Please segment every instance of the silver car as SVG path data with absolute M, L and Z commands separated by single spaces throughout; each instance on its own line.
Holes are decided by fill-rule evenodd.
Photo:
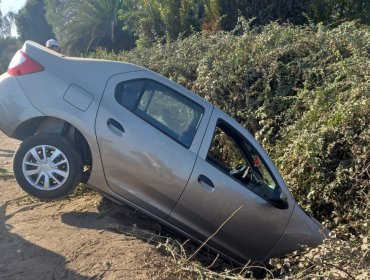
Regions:
M 114 201 L 131 205 L 165 225 L 198 242 L 203 242 L 212 236 L 207 245 L 217 251 L 239 262 L 250 260 L 265 261 L 274 256 L 280 256 L 298 249 L 303 245 L 316 246 L 324 240 L 323 228 L 320 223 L 306 214 L 297 204 L 270 158 L 249 132 L 228 115 L 190 91 L 158 74 L 138 66 L 126 63 L 66 57 L 28 40 L 12 59 L 7 72 L 0 76 L 0 129 L 9 136 L 23 141 L 14 157 L 14 174 L 19 185 L 29 194 L 39 198 L 49 200 L 64 197 L 81 182 L 86 183 Z

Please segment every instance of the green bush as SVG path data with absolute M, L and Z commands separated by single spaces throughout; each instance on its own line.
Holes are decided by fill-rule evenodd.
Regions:
M 91 56 L 95 57 L 130 62 L 146 67 L 162 74 L 192 90 L 227 112 L 251 131 L 272 157 L 300 205 L 334 231 L 345 242 L 358 241 L 358 251 L 363 253 L 362 265 L 368 268 L 370 256 L 367 249 L 362 249 L 363 240 L 369 236 L 370 198 L 370 34 L 369 27 L 348 21 L 332 29 L 319 25 L 301 27 L 273 24 L 251 30 L 246 23 L 240 25 L 243 31 L 223 32 L 215 34 L 197 33 L 187 38 L 150 47 L 114 54 L 101 50 Z M 335 254 L 339 247 L 331 242 L 323 251 Z

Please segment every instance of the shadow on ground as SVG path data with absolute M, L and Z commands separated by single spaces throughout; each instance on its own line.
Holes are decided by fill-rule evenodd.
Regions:
M 62 256 L 46 249 L 38 246 L 11 232 L 11 226 L 6 222 L 11 218 L 18 213 L 25 211 L 31 210 L 39 205 L 39 204 L 24 207 L 12 214 L 7 214 L 7 208 L 11 202 L 7 202 L 0 206 L 0 241 L 2 244 L 2 250 L 0 254 L 0 279 L 14 280 L 17 279 L 35 279 L 39 280 L 44 279 L 74 279 L 78 280 L 99 279 L 84 276 L 66 268 L 66 259 Z
M 163 243 L 169 238 L 177 244 L 183 244 L 183 248 L 187 257 L 191 256 L 198 249 L 200 245 L 188 240 L 175 232 L 161 225 L 151 218 L 144 215 L 128 206 L 116 204 L 108 199 L 103 198 L 98 207 L 98 212 L 70 212 L 62 214 L 61 221 L 66 224 L 74 227 L 91 229 L 95 229 L 111 231 L 126 235 L 134 236 L 144 241 L 158 245 L 158 243 Z M 205 247 L 197 253 L 193 260 L 201 263 L 206 267 L 212 265 L 212 270 L 216 271 L 223 270 L 228 267 L 229 269 L 235 268 L 230 260 L 220 258 L 215 252 Z M 168 257 L 171 254 L 165 250 L 158 250 L 161 254 Z M 113 218 L 111 222 L 107 223 L 107 217 Z

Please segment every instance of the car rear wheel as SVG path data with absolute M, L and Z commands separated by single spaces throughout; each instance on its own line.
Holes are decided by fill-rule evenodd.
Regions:
M 64 197 L 73 190 L 74 190 L 81 180 L 83 168 L 82 160 L 81 156 L 65 137 L 55 134 L 36 134 L 23 142 L 18 149 L 14 157 L 14 163 L 13 168 L 16 179 L 21 188 L 31 195 L 41 199 L 46 199 L 50 200 Z

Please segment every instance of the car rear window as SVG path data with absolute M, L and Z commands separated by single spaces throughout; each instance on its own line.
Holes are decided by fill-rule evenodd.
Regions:
M 116 100 L 123 106 L 143 119 L 170 137 L 188 148 L 190 147 L 200 123 L 202 117 L 204 113 L 203 107 L 173 90 L 154 81 L 145 79 L 136 80 L 123 82 L 117 85 L 115 95 Z

